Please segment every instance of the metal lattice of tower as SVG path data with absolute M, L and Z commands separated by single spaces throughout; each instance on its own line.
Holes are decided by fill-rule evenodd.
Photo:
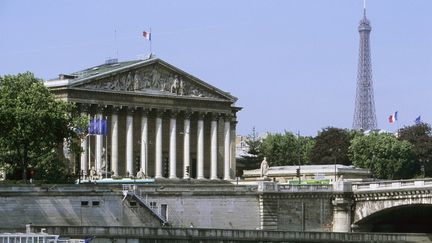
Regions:
M 375 109 L 372 75 L 371 53 L 370 48 L 370 33 L 372 29 L 369 21 L 366 17 L 366 9 L 364 9 L 364 15 L 359 25 L 358 29 L 360 36 L 359 57 L 357 78 L 357 82 L 355 106 L 353 125 L 353 130 L 377 130 L 377 123 Z

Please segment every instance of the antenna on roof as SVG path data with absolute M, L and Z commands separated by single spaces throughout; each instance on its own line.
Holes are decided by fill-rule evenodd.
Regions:
M 114 42 L 115 46 L 115 56 L 117 60 L 118 58 L 118 52 L 117 37 L 117 32 L 115 28 L 114 30 L 114 40 L 115 44 Z
M 363 0 L 364 14 L 365 17 L 366 15 L 366 0 Z

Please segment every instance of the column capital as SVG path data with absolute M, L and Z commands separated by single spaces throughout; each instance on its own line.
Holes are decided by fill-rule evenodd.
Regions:
M 156 117 L 161 118 L 164 114 L 166 110 L 165 109 L 161 109 L 157 108 L 153 110 L 155 110 Z
M 127 109 L 125 110 L 129 113 L 133 113 L 132 114 L 136 112 L 138 109 L 137 107 L 133 106 L 129 106 L 125 108 Z
M 184 119 L 190 119 L 193 113 L 192 111 L 184 111 Z
M 149 112 L 150 114 L 150 109 L 148 108 L 141 108 L 141 112 L 142 116 L 148 116 Z
M 211 115 L 211 120 L 213 121 L 217 121 L 221 118 L 221 114 L 216 112 L 212 112 Z
M 112 113 L 116 113 L 120 112 L 120 110 L 124 107 L 120 106 L 113 106 L 112 105 L 111 110 Z
M 170 117 L 173 118 L 177 118 L 177 117 L 179 114 L 180 113 L 179 110 L 170 110 Z
M 206 115 L 206 112 L 197 112 L 197 116 L 199 120 L 203 120 Z
M 95 108 L 96 113 L 101 113 L 106 112 L 108 107 L 105 105 L 101 105 L 97 104 Z

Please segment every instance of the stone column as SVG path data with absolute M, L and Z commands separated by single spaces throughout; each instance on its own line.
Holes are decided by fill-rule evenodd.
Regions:
M 230 121 L 231 123 L 231 119 L 229 116 L 225 116 L 224 129 L 224 180 L 230 180 L 230 156 L 231 158 L 230 149 L 231 149 L 230 144 L 230 130 L 231 126 Z
M 89 163 L 88 156 L 89 152 L 88 149 L 89 139 L 89 135 L 85 136 L 86 137 L 81 138 L 81 146 L 82 152 L 80 156 L 80 174 L 82 179 L 86 179 L 88 175 L 89 167 Z M 81 115 L 90 118 L 89 111 L 89 107 L 85 105 L 81 104 L 80 109 L 81 107 Z
M 103 135 L 97 134 L 99 135 L 95 135 L 96 137 L 96 142 L 95 161 L 95 169 L 97 174 L 100 175 L 101 175 L 102 164 L 103 144 Z M 98 109 L 96 117 L 96 121 L 100 121 L 103 119 L 102 110 L 100 109 Z
M 170 140 L 169 159 L 169 178 L 171 179 L 175 179 L 177 178 L 176 171 L 176 122 L 177 112 L 172 110 L 171 114 L 170 125 Z
M 113 176 L 118 176 L 118 126 L 118 113 L 119 109 L 118 107 L 114 107 L 112 111 L 111 122 L 111 131 L 112 129 L 111 136 L 111 169 L 113 172 Z
M 211 127 L 211 172 L 210 179 L 214 180 L 218 179 L 217 174 L 217 128 L 218 124 L 217 119 L 217 114 L 213 114 L 212 116 Z
M 140 163 L 140 170 L 142 170 L 145 175 L 148 176 L 148 114 L 149 110 L 144 109 L 142 112 L 141 121 L 141 136 Z
M 88 147 L 87 138 L 88 138 L 87 136 L 81 139 L 81 147 L 82 151 L 81 156 L 80 163 L 81 173 L 80 171 L 81 177 L 81 178 L 86 179 L 86 178 L 88 174 Z
M 132 176 L 134 175 L 133 166 L 133 114 L 134 110 L 129 108 L 127 111 L 126 122 L 126 175 Z
M 155 159 L 156 163 L 155 170 L 155 178 L 162 178 L 162 130 L 162 112 L 158 110 L 156 117 L 156 124 L 155 153 Z
M 204 179 L 204 124 L 203 117 L 204 119 L 204 114 L 200 113 L 198 116 L 197 129 L 197 179 Z
M 353 200 L 350 198 L 346 198 L 342 196 L 337 196 L 332 200 L 333 208 L 333 227 L 332 231 L 335 232 L 350 232 L 351 230 L 351 209 L 353 204 Z
M 236 141 L 236 127 L 238 122 L 237 121 L 235 115 L 234 116 L 231 122 L 230 135 L 230 177 L 231 179 L 235 178 L 236 174 L 236 160 L 235 156 L 236 152 L 236 145 L 235 147 Z
M 187 112 L 186 114 L 185 112 L 184 125 L 184 144 L 183 159 L 184 171 L 183 178 L 185 179 L 189 179 L 190 177 L 191 168 L 190 165 L 190 119 L 191 113 Z

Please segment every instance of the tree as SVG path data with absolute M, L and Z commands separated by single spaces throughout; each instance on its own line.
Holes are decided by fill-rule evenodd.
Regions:
M 345 129 L 336 128 L 332 127 L 327 127 L 318 133 L 315 139 L 316 140 L 315 145 L 312 149 L 310 155 L 310 161 L 314 164 L 339 164 L 350 165 L 351 162 L 348 156 L 348 149 L 350 145 L 351 141 L 355 134 Z
M 368 169 L 373 173 L 374 177 L 381 179 L 402 179 L 411 178 L 415 175 L 418 168 L 415 167 L 414 156 L 412 151 L 413 147 L 409 142 L 398 140 L 393 134 L 385 133 L 378 133 L 374 132 L 364 136 L 358 136 L 353 139 L 350 147 L 349 148 L 349 156 L 355 166 Z
M 30 167 L 37 168 L 41 158 L 54 151 L 67 139 L 72 146 L 77 138 L 77 128 L 83 131 L 86 123 L 85 119 L 77 115 L 73 105 L 56 99 L 43 84 L 42 81 L 34 77 L 32 73 L 28 72 L 20 74 L 0 76 L 0 152 L 0 162 L 5 167 L 21 171 L 23 180 L 27 180 L 27 169 Z
M 242 156 L 241 159 L 238 160 L 239 164 L 243 164 L 245 169 L 254 169 L 259 167 L 261 162 L 262 158 L 260 155 L 261 140 L 258 135 L 256 131 L 255 127 L 253 127 L 251 134 L 248 135 L 245 141 L 246 144 L 248 148 L 247 154 Z
M 407 141 L 413 144 L 413 152 L 415 156 L 418 166 L 422 167 L 422 172 L 424 176 L 431 177 L 432 175 L 432 129 L 430 124 L 425 123 L 421 123 L 411 126 L 405 127 L 399 130 L 398 134 L 398 138 L 401 140 Z
M 248 147 L 248 152 L 249 154 L 258 156 L 260 152 L 260 147 L 262 143 L 260 138 L 259 137 L 257 132 L 256 131 L 255 127 L 253 127 L 252 132 L 252 133 L 248 135 L 246 141 L 245 141 Z
M 285 134 L 274 133 L 276 134 L 268 134 L 262 141 L 260 148 L 260 157 L 267 157 L 267 160 L 271 166 L 280 165 L 289 165 L 308 164 L 309 161 L 308 156 L 312 147 L 313 147 L 314 142 L 313 138 L 309 137 L 296 137 L 293 133 L 285 131 Z

